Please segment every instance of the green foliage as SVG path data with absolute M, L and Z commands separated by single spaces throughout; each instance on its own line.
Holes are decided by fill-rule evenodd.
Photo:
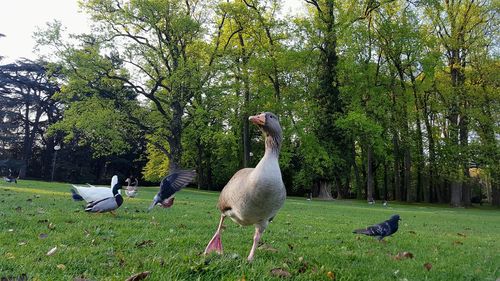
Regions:
M 170 163 L 168 158 L 163 152 L 156 148 L 151 144 L 147 144 L 147 163 L 143 170 L 143 175 L 146 180 L 153 182 L 158 182 L 162 180 L 166 176 L 168 172 Z

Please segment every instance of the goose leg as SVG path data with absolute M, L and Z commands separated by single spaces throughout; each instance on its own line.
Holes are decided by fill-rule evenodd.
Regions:
M 204 252 L 205 255 L 213 251 L 215 251 L 219 254 L 223 254 L 223 250 L 221 238 L 221 231 L 223 223 L 225 217 L 226 216 L 222 215 L 221 216 L 220 222 L 216 231 L 213 237 L 208 244 Z
M 263 228 L 260 226 L 256 226 L 253 240 L 253 244 L 247 259 L 249 262 L 253 261 L 254 254 L 260 240 L 261 236 L 264 231 L 265 228 Z

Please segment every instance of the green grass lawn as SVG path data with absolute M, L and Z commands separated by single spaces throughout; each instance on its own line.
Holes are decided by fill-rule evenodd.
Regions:
M 288 198 L 283 208 L 263 236 L 263 244 L 257 252 L 253 264 L 245 261 L 252 243 L 253 227 L 240 227 L 228 219 L 222 237 L 225 253 L 221 256 L 214 254 L 204 258 L 202 252 L 215 231 L 220 215 L 216 207 L 218 193 L 186 189 L 178 193 L 173 207 L 167 210 L 156 207 L 151 213 L 145 212 L 158 188 L 141 188 L 138 198 L 127 198 L 115 217 L 110 214 L 91 214 L 83 212 L 83 203 L 70 200 L 69 184 L 23 181 L 16 184 L 0 183 L 0 279 L 25 275 L 31 280 L 123 280 L 136 273 L 151 271 L 147 280 L 280 280 L 276 275 L 277 268 L 290 275 L 289 280 L 495 280 L 500 277 L 500 211 L 491 209 L 453 209 L 441 206 L 391 204 L 387 207 L 355 201 L 307 201 L 301 198 Z M 370 237 L 353 235 L 352 230 L 385 220 L 396 213 L 401 215 L 400 230 L 384 244 Z M 403 252 L 412 252 L 413 258 L 395 259 L 396 255 Z M 47 256 L 47 252 L 57 246 L 54 255 Z M 428 271 L 424 266 L 427 262 L 433 267 Z

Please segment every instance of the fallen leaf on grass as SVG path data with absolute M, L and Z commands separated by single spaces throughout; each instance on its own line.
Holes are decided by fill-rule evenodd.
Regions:
M 137 281 L 145 279 L 150 273 L 149 271 L 144 271 L 146 272 L 142 272 L 131 276 L 127 279 L 125 280 L 128 281 Z
M 412 230 L 410 230 L 409 233 L 412 234 L 416 234 L 416 232 Z
M 7 259 L 14 259 L 15 257 L 15 255 L 9 252 L 8 251 L 5 255 Z
M 46 255 L 49 256 L 53 255 L 57 250 L 57 246 L 53 248 L 48 251 Z
M 144 241 L 136 243 L 136 247 L 139 248 L 143 248 L 154 244 L 154 241 L 152 240 L 144 240 Z
M 22 246 L 27 244 L 29 242 L 25 241 L 22 241 L 17 244 L 20 246 Z
M 287 271 L 281 268 L 275 268 L 270 271 L 271 275 L 276 277 L 285 278 L 291 277 L 291 274 Z
M 258 247 L 258 248 L 262 250 L 268 251 L 274 253 L 278 252 L 278 249 L 275 248 L 268 244 L 265 243 Z
M 55 229 L 55 224 L 51 223 L 50 223 L 47 225 L 48 229 L 52 230 Z
M 306 272 L 309 266 L 307 262 L 303 261 L 301 261 L 301 264 L 298 270 L 298 273 L 302 273 Z
M 457 233 L 457 235 L 464 237 L 465 237 L 467 236 L 463 233 Z
M 410 258 L 410 259 L 414 257 L 414 255 L 410 252 L 402 252 L 401 254 L 401 252 L 397 254 L 394 258 L 397 260 L 401 260 L 406 258 Z
M 39 234 L 39 238 L 42 239 L 44 239 L 48 237 L 48 235 L 44 233 L 40 233 L 42 234 Z
M 455 245 L 463 245 L 463 242 L 457 240 L 452 243 Z
M 65 270 L 66 266 L 63 264 L 59 264 L 58 263 L 57 268 L 61 270 Z
M 335 278 L 335 274 L 333 272 L 329 271 L 327 274 L 327 276 L 330 280 L 334 280 Z
M 15 230 L 13 229 L 8 229 L 8 232 L 13 232 Z
M 425 269 L 427 269 L 427 271 L 430 271 L 432 267 L 432 264 L 430 263 L 425 263 L 424 266 Z

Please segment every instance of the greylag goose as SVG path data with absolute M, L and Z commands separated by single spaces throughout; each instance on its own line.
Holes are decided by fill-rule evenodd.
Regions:
M 113 196 L 101 199 L 97 201 L 93 201 L 88 204 L 85 208 L 86 213 L 87 212 L 92 212 L 96 213 L 111 212 L 115 210 L 121 206 L 123 202 L 123 198 L 122 197 L 117 191 L 123 187 L 118 183 L 117 182 L 112 189 L 112 194 Z
M 207 254 L 214 251 L 222 255 L 223 249 L 221 239 L 221 229 L 225 218 L 229 217 L 235 222 L 243 226 L 255 225 L 255 233 L 253 239 L 253 244 L 247 259 L 248 261 L 252 261 L 257 247 L 262 234 L 284 203 L 286 196 L 286 191 L 283 183 L 278 159 L 282 140 L 282 131 L 278 119 L 273 113 L 266 112 L 261 114 L 249 117 L 249 120 L 260 128 L 265 138 L 265 154 L 255 168 L 244 168 L 235 173 L 223 189 L 220 195 L 217 208 L 221 211 L 220 221 L 217 230 L 205 249 L 204 253 Z
M 174 202 L 174 196 L 176 192 L 177 192 L 187 185 L 193 180 L 196 175 L 196 171 L 192 170 L 176 170 L 172 172 L 162 180 L 160 186 L 160 190 L 155 196 L 152 203 L 148 209 L 148 211 L 151 211 L 155 205 L 160 204 L 160 206 L 164 208 L 168 208 L 172 206 Z
M 131 198 L 136 197 L 138 193 L 138 180 L 132 176 L 131 176 L 124 181 L 127 182 L 127 187 L 125 191 L 126 195 Z
M 114 175 L 111 181 L 110 188 L 104 187 L 98 187 L 88 184 L 88 186 L 84 186 L 72 185 L 73 188 L 71 189 L 72 197 L 75 201 L 79 201 L 84 200 L 89 203 L 90 202 L 96 201 L 113 196 L 112 188 L 118 183 L 118 176 Z

